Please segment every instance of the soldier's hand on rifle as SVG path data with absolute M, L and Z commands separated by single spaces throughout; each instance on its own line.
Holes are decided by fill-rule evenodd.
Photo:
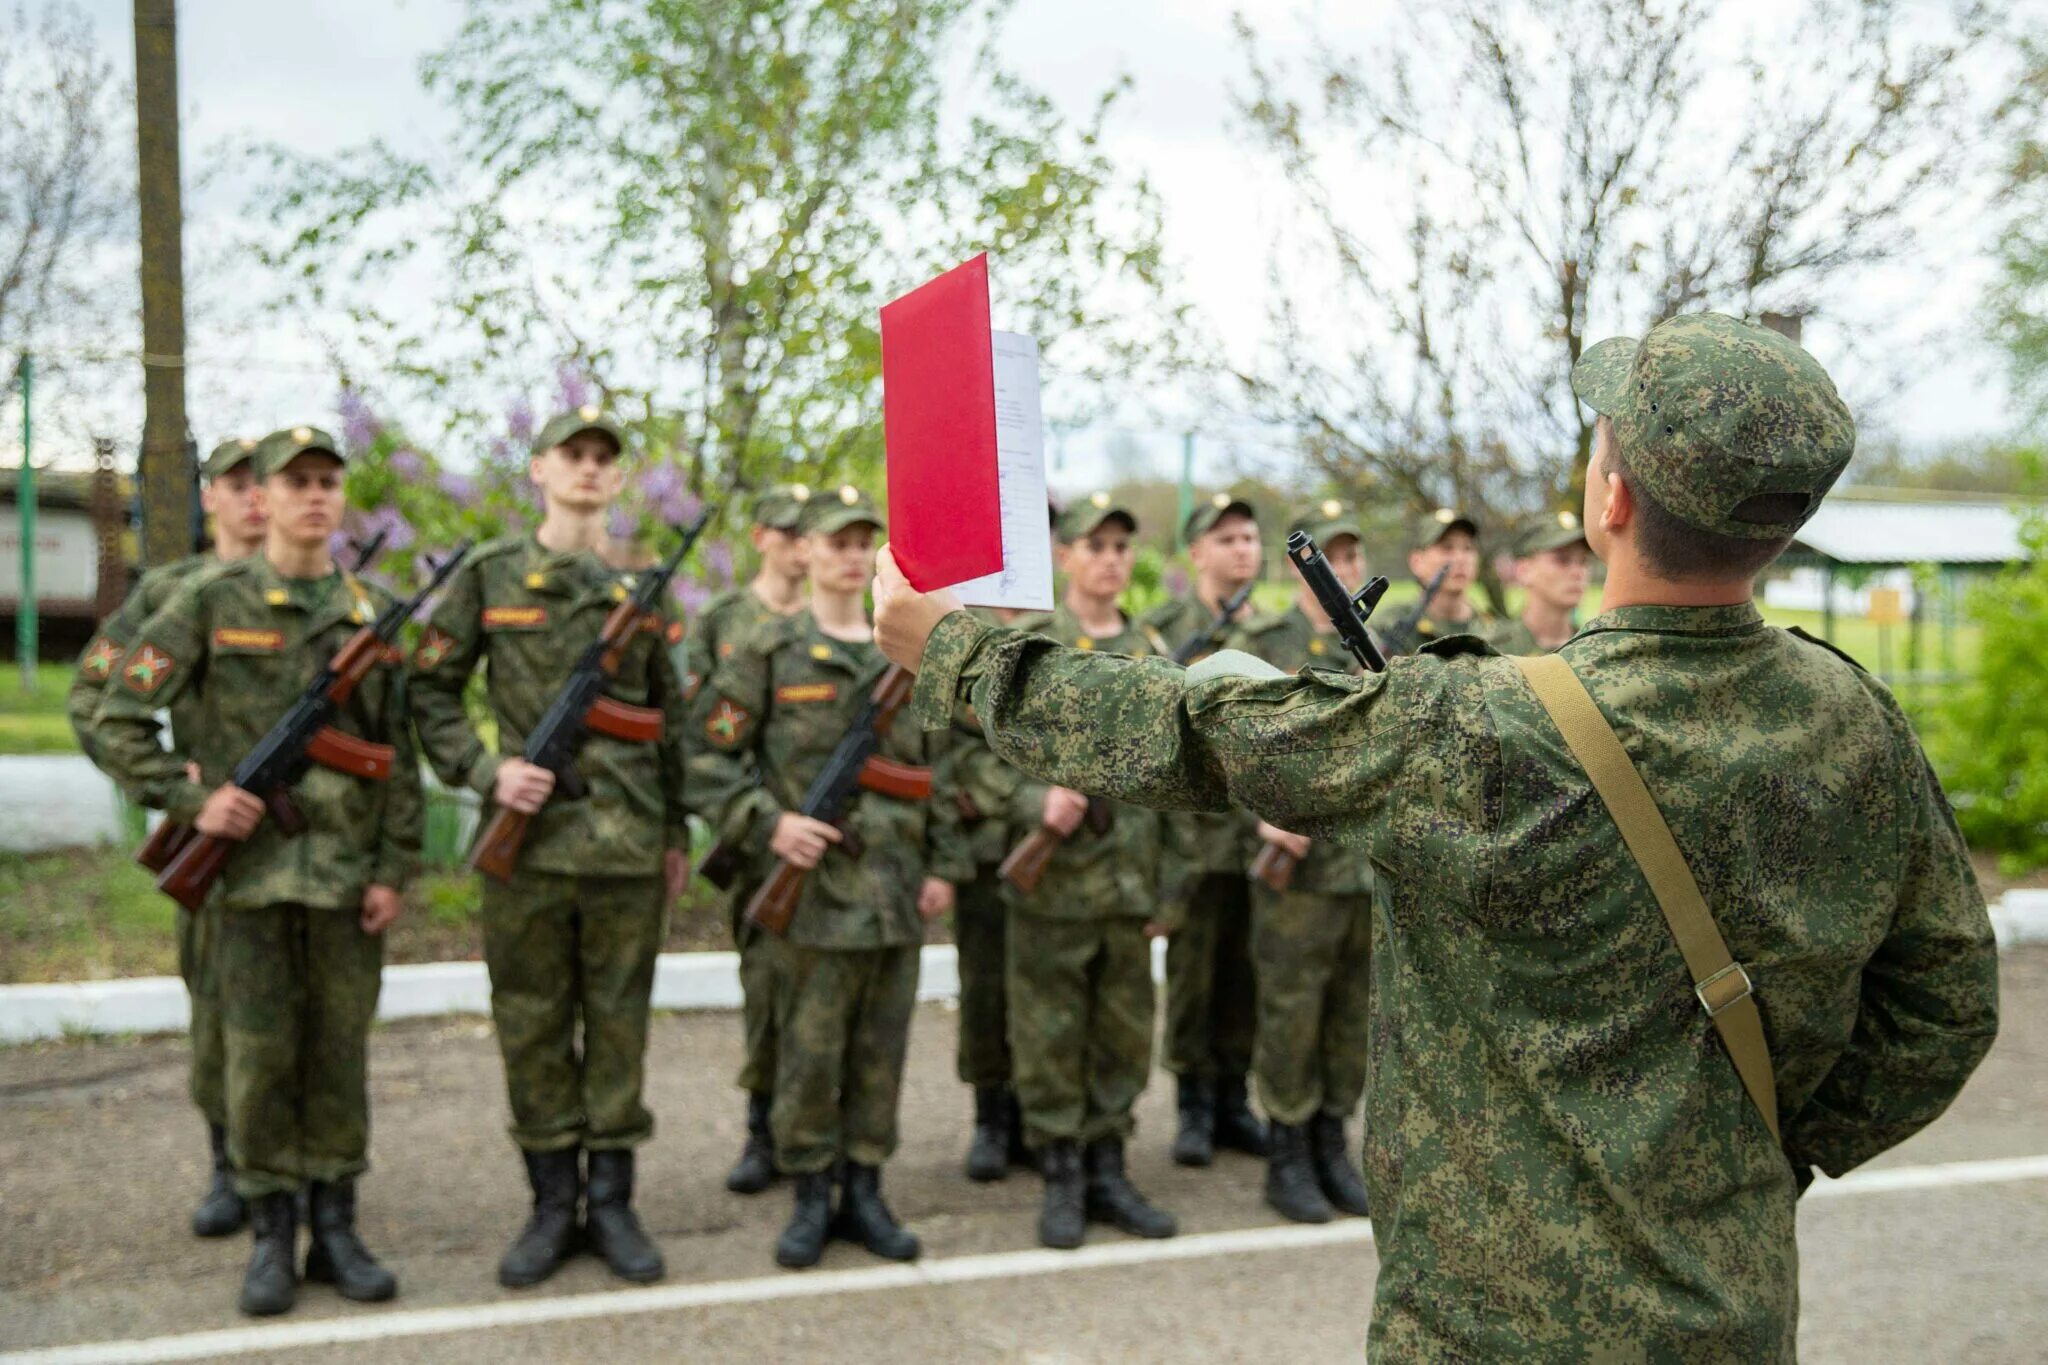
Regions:
M 688 850 L 668 849 L 664 855 L 664 882 L 666 899 L 672 905 L 680 898 L 690 879 L 691 869 Z
M 935 919 L 954 908 L 956 897 L 955 888 L 951 883 L 935 877 L 926 877 L 921 886 L 917 906 L 920 916 L 927 921 Z
M 223 785 L 208 796 L 192 825 L 202 834 L 238 842 L 247 840 L 264 817 L 265 807 L 260 799 L 246 791 L 231 785 Z
M 1262 820 L 1257 823 L 1257 832 L 1260 839 L 1267 843 L 1276 845 L 1298 861 L 1306 855 L 1312 842 L 1308 837 L 1285 831 Z
M 783 861 L 803 870 L 815 869 L 828 845 L 841 843 L 843 836 L 841 831 L 832 825 L 794 812 L 786 812 L 779 816 L 770 840 L 771 851 Z
M 518 758 L 507 758 L 501 763 L 494 780 L 494 801 L 500 806 L 518 813 L 530 815 L 537 814 L 548 798 L 555 784 L 555 775 L 547 769 Z
M 380 935 L 397 919 L 403 907 L 402 897 L 394 887 L 371 883 L 363 892 L 359 924 L 365 934 Z
M 1085 794 L 1064 787 L 1052 786 L 1046 793 L 1042 823 L 1062 836 L 1071 836 L 1086 814 L 1089 799 Z

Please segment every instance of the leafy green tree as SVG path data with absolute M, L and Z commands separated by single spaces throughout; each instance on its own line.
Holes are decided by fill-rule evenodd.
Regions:
M 1093 391 L 1080 381 L 1122 376 L 1168 318 L 1155 203 L 1145 184 L 1120 178 L 1098 141 L 1123 87 L 1107 90 L 1083 121 L 1073 123 L 996 61 L 988 45 L 1005 0 L 473 0 L 453 41 L 423 61 L 422 82 L 454 115 L 453 143 L 434 159 L 408 157 L 379 141 L 315 159 L 272 148 L 259 210 L 270 227 L 261 252 L 284 284 L 278 306 L 301 316 L 339 318 L 326 337 L 344 374 L 395 410 L 439 411 L 459 439 L 484 440 L 506 394 L 528 395 L 560 362 L 587 376 L 694 492 L 723 498 L 787 476 L 819 481 L 872 474 L 879 457 L 879 304 L 980 249 L 992 252 L 996 323 L 1039 335 L 1062 394 Z
M 1992 335 L 2005 348 L 2014 393 L 2036 424 L 2048 418 L 2048 35 L 2036 35 L 2023 42 L 2020 76 L 2001 111 L 2008 130 L 2002 225 L 1995 250 L 1999 269 L 1988 295 L 1987 306 Z

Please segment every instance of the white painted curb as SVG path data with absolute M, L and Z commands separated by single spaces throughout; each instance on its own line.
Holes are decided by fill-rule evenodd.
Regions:
M 173 976 L 89 982 L 0 986 L 0 1044 L 83 1035 L 153 1034 L 183 1031 L 188 1026 L 188 1003 L 182 982 Z M 383 1020 L 489 1012 L 488 977 L 481 961 L 386 966 L 383 973 L 377 1018 Z M 652 1004 L 667 1010 L 730 1010 L 742 1003 L 736 952 L 662 953 L 657 964 Z M 1990 913 L 2000 947 L 2048 942 L 2048 890 L 2010 892 Z M 951 945 L 928 945 L 921 950 L 918 998 L 923 1001 L 957 1000 L 959 985 L 956 949 Z M 1165 940 L 1151 943 L 1154 981 L 1164 981 Z

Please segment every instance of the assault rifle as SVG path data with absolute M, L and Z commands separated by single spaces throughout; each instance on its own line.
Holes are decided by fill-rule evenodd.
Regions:
M 653 743 L 660 738 L 664 718 L 659 710 L 620 702 L 604 694 L 621 665 L 628 645 L 650 617 L 676 571 L 707 525 L 714 510 L 708 507 L 684 530 L 682 542 L 658 568 L 640 577 L 633 592 L 620 601 L 607 617 L 596 640 L 584 652 L 526 741 L 521 755 L 525 761 L 548 770 L 555 778 L 554 793 L 574 801 L 588 794 L 588 786 L 573 762 L 591 730 L 630 743 Z M 479 834 L 468 859 L 469 866 L 501 882 L 510 880 L 533 816 L 497 806 Z
M 235 767 L 227 783 L 262 799 L 269 815 L 286 837 L 298 837 L 309 825 L 289 793 L 314 763 L 345 774 L 374 781 L 388 781 L 396 754 L 392 747 L 350 736 L 330 724 L 369 671 L 393 645 L 402 626 L 464 559 L 472 544 L 466 541 L 442 560 L 421 590 L 413 598 L 395 604 L 349 638 L 291 707 Z M 137 855 L 138 862 L 159 872 L 157 887 L 189 910 L 198 911 L 234 849 L 236 842 L 165 820 Z
M 1452 567 L 1446 562 L 1436 572 L 1428 583 L 1424 586 L 1420 596 L 1411 610 L 1396 624 L 1396 638 L 1404 640 L 1411 636 L 1428 613 L 1430 603 Z
M 865 851 L 855 831 L 843 823 L 857 791 L 863 789 L 907 801 L 929 800 L 932 789 L 932 770 L 883 758 L 877 751 L 902 707 L 908 703 L 915 683 L 915 675 L 893 664 L 881 676 L 865 704 L 807 790 L 798 811 L 804 816 L 836 826 L 842 834 L 841 850 L 856 859 Z M 747 918 L 778 938 L 788 934 L 808 872 L 783 860 L 753 896 L 744 910 Z M 719 855 L 716 849 L 706 863 Z
M 1287 548 L 1290 561 L 1312 591 L 1346 647 L 1363 669 L 1372 672 L 1385 671 L 1386 660 L 1365 624 L 1389 586 L 1385 577 L 1373 577 L 1355 595 L 1341 583 L 1311 535 L 1297 531 L 1289 536 Z M 1276 891 L 1287 890 L 1299 861 L 1280 846 L 1265 842 L 1253 861 L 1248 873 Z
M 1020 893 L 1029 895 L 1037 888 L 1056 850 L 1070 837 L 1042 824 L 1014 847 L 999 866 L 998 874 Z M 1172 653 L 1173 662 L 1185 666 L 1197 656 L 1217 648 L 1236 615 L 1249 599 L 1254 585 L 1249 582 L 1223 602 L 1207 627 L 1193 634 Z M 1109 832 L 1113 818 L 1108 802 L 1092 797 L 1088 801 L 1082 823 L 1098 836 Z

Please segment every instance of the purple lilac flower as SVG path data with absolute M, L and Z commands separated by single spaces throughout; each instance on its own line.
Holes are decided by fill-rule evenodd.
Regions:
M 694 618 L 711 598 L 712 590 L 700 582 L 678 578 L 671 583 L 671 593 L 681 606 L 687 617 Z
M 443 493 L 463 507 L 474 505 L 477 495 L 476 481 L 469 476 L 453 471 L 442 471 L 438 477 L 438 486 Z
M 385 533 L 384 552 L 400 552 L 412 547 L 417 539 L 416 531 L 400 510 L 394 505 L 387 504 L 372 511 L 363 518 L 361 533 L 362 538 L 373 537 L 380 533 Z
M 1169 595 L 1175 597 L 1180 597 L 1188 591 L 1190 580 L 1185 570 L 1178 565 L 1168 566 L 1164 576 L 1164 585 Z
M 419 453 L 408 448 L 401 448 L 391 455 L 388 462 L 389 468 L 400 478 L 407 481 L 417 480 L 425 470 L 425 461 Z
M 347 562 L 353 558 L 350 549 L 351 537 L 345 528 L 331 533 L 328 542 L 329 555 L 338 562 Z
M 343 420 L 343 442 L 353 451 L 364 451 L 374 442 L 383 429 L 360 390 L 350 385 L 344 385 L 338 399 L 338 408 Z
M 730 586 L 734 580 L 734 555 L 729 542 L 719 541 L 706 546 L 702 555 L 702 561 L 706 575 L 719 588 Z
M 576 361 L 562 361 L 557 368 L 557 409 L 563 411 L 578 408 L 593 401 L 594 386 L 585 370 Z
M 637 529 L 636 519 L 626 508 L 615 505 L 608 514 L 607 527 L 609 533 L 615 540 L 625 540 L 631 538 Z
M 502 455 L 510 450 L 510 443 L 516 443 L 523 446 L 531 443 L 537 429 L 535 413 L 530 402 L 523 397 L 516 400 L 506 415 L 508 440 L 493 443 L 493 453 Z

